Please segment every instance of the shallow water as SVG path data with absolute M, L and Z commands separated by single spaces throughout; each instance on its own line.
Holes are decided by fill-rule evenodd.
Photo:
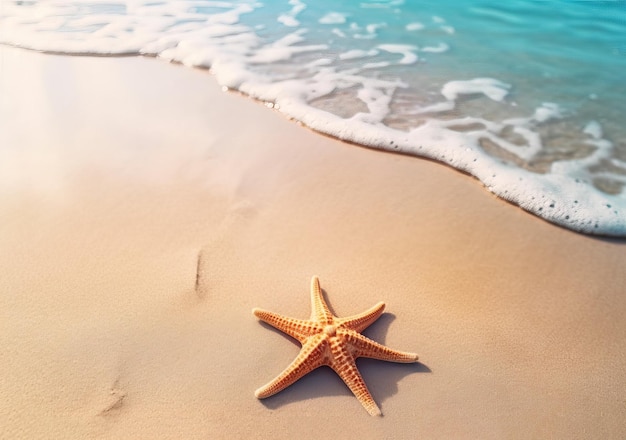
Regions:
M 368 146 L 432 158 L 468 172 L 480 179 L 492 192 L 552 222 L 583 232 L 626 236 L 626 128 L 622 122 L 626 109 L 626 4 L 622 1 L 441 0 L 437 2 L 388 0 L 344 2 L 290 0 L 266 2 L 242 1 L 4 1 L 0 10 L 0 42 L 44 51 L 80 54 L 146 54 L 199 67 L 209 67 L 223 87 L 235 89 L 268 103 L 316 130 Z

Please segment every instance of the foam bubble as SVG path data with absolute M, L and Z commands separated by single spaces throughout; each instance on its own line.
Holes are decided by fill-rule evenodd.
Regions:
M 300 23 L 296 18 L 292 16 L 287 14 L 282 14 L 284 15 L 280 15 L 277 19 L 277 21 L 286 26 L 291 27 L 296 27 L 300 25 Z
M 304 35 L 307 30 L 301 29 L 286 35 L 280 39 L 270 44 L 263 46 L 257 50 L 255 54 L 247 57 L 247 61 L 256 64 L 269 64 L 290 59 L 296 54 L 307 52 L 319 51 L 327 48 L 327 45 L 297 45 L 305 40 Z
M 455 34 L 456 31 L 454 27 L 453 26 L 445 25 L 443 26 L 442 26 L 439 28 L 448 34 L 452 35 Z
M 396 44 L 383 44 L 376 47 L 379 49 L 391 53 L 397 54 L 401 54 L 403 56 L 401 60 L 398 61 L 399 64 L 414 64 L 418 60 L 418 56 L 413 52 L 417 50 L 417 47 L 412 45 Z
M 232 25 L 238 23 L 242 14 L 249 13 L 255 9 L 251 5 L 247 5 L 239 5 L 228 11 L 211 15 L 207 20 L 208 23 L 215 24 L 221 24 Z M 233 5 L 229 5 L 227 6 L 222 6 L 227 8 Z
M 430 105 L 417 107 L 412 113 L 413 114 L 436 113 L 451 111 L 455 108 L 455 101 L 445 101 L 443 102 L 435 103 Z
M 596 121 L 589 121 L 583 129 L 583 133 L 590 135 L 592 138 L 597 139 L 601 139 L 603 136 L 603 131 L 601 125 Z
M 421 53 L 422 52 L 431 53 L 442 53 L 447 52 L 450 48 L 451 47 L 447 44 L 442 42 L 434 46 L 428 46 L 420 48 Z
M 300 26 L 300 22 L 296 19 L 297 15 L 301 13 L 306 7 L 306 4 L 298 0 L 290 0 L 288 4 L 292 5 L 292 9 L 289 12 L 278 15 L 277 21 L 284 25 L 288 27 L 296 27 Z
M 425 28 L 424 24 L 423 24 L 419 22 L 413 22 L 406 25 L 405 28 L 408 31 L 416 31 L 421 30 Z
M 338 55 L 339 59 L 344 60 L 348 60 L 374 56 L 378 54 L 378 51 L 374 49 L 370 50 L 353 49 L 342 53 Z
M 342 24 L 346 22 L 346 15 L 341 13 L 335 12 L 332 12 L 328 13 L 318 20 L 319 23 L 324 24 Z
M 511 86 L 496 79 L 490 78 L 477 78 L 469 80 L 460 80 L 447 82 L 441 90 L 442 95 L 449 100 L 456 100 L 460 95 L 469 94 L 482 94 L 495 101 L 502 101 L 506 97 Z
M 385 61 L 381 61 L 379 62 L 372 62 L 366 63 L 362 65 L 361 70 L 378 69 L 384 68 L 389 66 L 392 64 L 389 62 Z
M 364 9 L 388 9 L 394 6 L 398 6 L 403 4 L 404 0 L 390 0 L 392 1 L 384 2 L 376 2 L 364 3 L 360 3 L 359 6 Z
M 532 117 L 533 120 L 540 123 L 543 123 L 553 119 L 560 119 L 563 115 L 563 111 L 558 104 L 554 103 L 544 102 L 541 106 L 536 109 Z
M 378 30 L 387 26 L 387 24 L 383 22 L 384 23 L 371 23 L 365 26 L 366 34 L 360 33 L 354 33 L 352 38 L 358 39 L 362 39 L 371 40 L 375 39 L 378 35 Z M 355 30 L 359 30 L 361 29 L 356 23 L 352 23 L 351 29 Z

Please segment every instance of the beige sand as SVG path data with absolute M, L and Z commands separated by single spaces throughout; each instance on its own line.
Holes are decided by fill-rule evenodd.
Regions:
M 318 135 L 249 99 L 222 92 L 207 72 L 140 58 L 77 58 L 46 55 L 4 48 L 0 57 L 0 439 L 65 438 L 158 439 L 342 438 L 500 439 L 505 438 L 624 438 L 626 434 L 626 279 L 624 242 L 587 237 L 555 227 L 491 196 L 476 180 L 433 162 L 364 149 Z M 279 373 L 298 354 L 297 344 L 257 322 L 250 312 L 255 306 L 305 319 L 309 314 L 309 279 L 317 273 L 337 315 L 355 314 L 383 299 L 389 311 L 365 334 L 392 347 L 420 354 L 421 365 L 402 365 L 362 359 L 358 365 L 385 417 L 371 418 L 331 370 L 319 369 L 275 397 L 258 402 L 253 391 Z

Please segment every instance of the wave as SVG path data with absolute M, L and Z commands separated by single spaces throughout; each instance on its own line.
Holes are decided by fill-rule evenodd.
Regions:
M 193 67 L 209 68 L 224 89 L 233 89 L 269 104 L 273 108 L 319 132 L 369 147 L 434 159 L 477 177 L 491 192 L 550 222 L 585 233 L 626 237 L 626 196 L 622 190 L 626 180 L 626 140 L 619 134 L 616 141 L 605 136 L 608 115 L 593 118 L 594 112 L 556 103 L 524 91 L 524 75 L 503 77 L 496 61 L 486 71 L 499 75 L 479 76 L 467 59 L 479 60 L 489 55 L 468 54 L 469 49 L 458 42 L 458 34 L 466 31 L 459 19 L 453 24 L 436 11 L 418 11 L 398 0 L 364 2 L 343 7 L 329 2 L 308 3 L 292 0 L 265 5 L 254 1 L 94 1 L 83 0 L 71 1 L 6 1 L 0 13 L 1 43 L 48 52 L 83 55 L 147 55 Z M 503 29 L 528 23 L 510 10 L 498 11 L 483 6 L 470 9 L 477 17 L 502 22 Z M 593 109 L 596 98 L 589 92 L 583 101 Z M 572 14 L 579 23 L 580 14 Z

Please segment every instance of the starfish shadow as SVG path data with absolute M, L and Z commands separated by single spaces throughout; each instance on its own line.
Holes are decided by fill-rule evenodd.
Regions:
M 332 396 L 353 396 L 350 391 L 337 374 L 328 367 L 321 367 L 308 374 L 284 390 L 277 394 L 261 401 L 263 405 L 269 409 L 276 409 L 295 402 Z M 407 364 L 388 362 L 372 359 L 358 358 L 357 365 L 374 398 L 379 405 L 398 392 L 398 382 L 408 375 L 414 373 L 431 373 L 430 368 L 421 362 Z M 379 319 L 363 332 L 365 336 L 382 344 L 391 323 L 395 319 L 395 315 L 385 312 Z M 261 325 L 293 343 L 299 347 L 299 342 L 262 321 Z M 335 313 L 330 306 L 331 312 Z

